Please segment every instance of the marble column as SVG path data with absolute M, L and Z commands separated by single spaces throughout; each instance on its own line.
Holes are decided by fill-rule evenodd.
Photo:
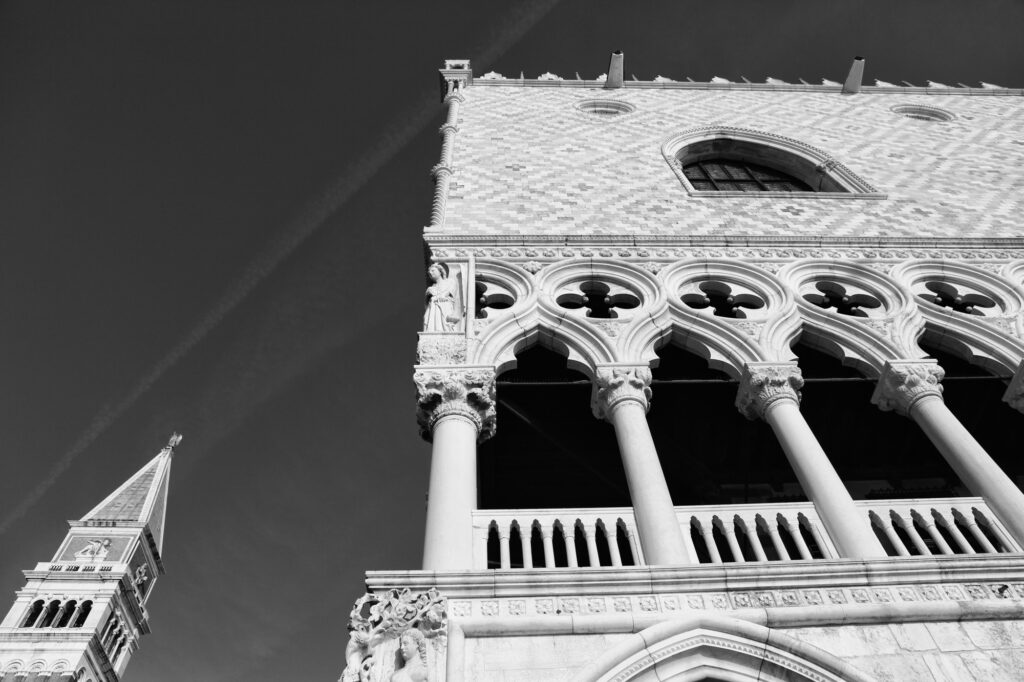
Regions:
M 944 370 L 933 360 L 894 360 L 886 363 L 871 401 L 884 410 L 893 411 L 913 419 L 922 429 L 972 494 L 982 497 L 1018 543 L 1024 543 L 1024 494 L 995 462 L 946 406 L 942 397 L 941 381 L 944 377 Z
M 434 368 L 417 370 L 413 376 L 418 392 L 418 419 L 422 434 L 432 445 L 423 566 L 423 570 L 469 570 L 473 568 L 473 513 L 477 505 L 476 444 L 493 435 L 495 428 L 495 395 L 494 372 L 489 368 Z
M 643 553 L 649 565 L 678 565 L 692 563 L 687 553 L 682 533 L 646 417 L 652 393 L 650 388 L 651 372 L 647 366 L 607 366 L 597 368 L 592 405 L 595 416 L 609 421 L 614 427 L 624 467 Z
M 800 392 L 803 382 L 799 368 L 795 362 L 783 363 L 748 363 L 745 367 L 736 401 L 737 408 L 750 419 L 761 418 L 771 426 L 804 492 L 812 503 L 841 556 L 845 558 L 864 558 L 885 557 L 886 553 L 872 531 L 867 514 L 856 507 L 851 496 L 799 410 Z

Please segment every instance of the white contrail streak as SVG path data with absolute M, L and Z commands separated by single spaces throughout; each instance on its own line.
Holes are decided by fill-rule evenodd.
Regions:
M 51 468 L 44 479 L 0 521 L 0 535 L 28 512 L 82 453 L 145 394 L 172 368 L 211 332 L 266 278 L 426 127 L 438 114 L 435 90 L 424 90 L 412 106 L 391 122 L 369 150 L 363 153 L 289 222 L 285 230 L 247 266 L 240 277 L 233 282 L 203 317 L 164 357 L 160 359 L 124 397 L 112 407 L 101 410 L 72 446 Z M 559 0 L 544 0 L 525 8 L 518 8 L 500 19 L 494 34 L 486 37 L 475 61 L 485 68 L 514 44 L 556 5 Z

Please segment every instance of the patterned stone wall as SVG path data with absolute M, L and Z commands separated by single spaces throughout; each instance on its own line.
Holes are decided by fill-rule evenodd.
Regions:
M 496 86 L 479 81 L 466 89 L 454 142 L 454 172 L 444 226 L 427 230 L 425 237 L 493 235 L 497 240 L 528 236 L 585 235 L 596 241 L 615 236 L 705 238 L 733 236 L 859 238 L 964 238 L 1024 237 L 1024 97 L 910 93 L 841 95 L 833 92 L 718 89 L 669 89 Z M 670 135 L 708 125 L 753 129 L 792 138 L 826 152 L 888 197 L 884 199 L 828 198 L 690 197 L 662 154 L 662 144 Z M 891 108 L 908 104 L 938 107 L 956 116 L 949 122 L 924 122 L 895 113 Z M 576 105 L 589 99 L 613 99 L 635 105 L 635 112 L 611 116 L 584 113 Z

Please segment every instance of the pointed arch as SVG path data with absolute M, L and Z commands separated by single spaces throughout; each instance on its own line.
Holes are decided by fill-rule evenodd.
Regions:
M 707 613 L 664 622 L 627 637 L 573 677 L 573 682 L 626 682 L 648 678 L 653 671 L 659 680 L 678 682 L 695 682 L 706 679 L 718 679 L 736 682 L 872 682 L 871 678 L 835 656 L 780 631 L 738 619 Z

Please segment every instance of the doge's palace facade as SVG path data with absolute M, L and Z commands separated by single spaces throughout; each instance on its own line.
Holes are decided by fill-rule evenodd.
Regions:
M 1024 662 L 1024 497 L 1016 462 L 982 445 L 1024 426 L 1024 91 L 984 87 L 865 85 L 860 57 L 843 83 L 624 81 L 621 53 L 598 80 L 473 75 L 469 61 L 449 60 L 439 74 L 446 113 L 430 223 L 424 228 L 429 286 L 415 372 L 419 425 L 432 450 L 422 570 L 368 572 L 368 592 L 353 608 L 343 680 L 1014 680 Z M 853 412 L 891 425 L 870 452 L 840 442 Z M 989 424 L 984 435 L 950 405 L 952 381 Z M 860 402 L 808 405 L 812 385 L 835 397 L 859 390 Z M 698 410 L 715 400 L 725 417 L 694 422 Z M 698 374 L 668 373 L 676 361 L 699 364 Z M 554 358 L 554 374 L 525 370 Z M 718 450 L 699 443 L 738 443 Z

